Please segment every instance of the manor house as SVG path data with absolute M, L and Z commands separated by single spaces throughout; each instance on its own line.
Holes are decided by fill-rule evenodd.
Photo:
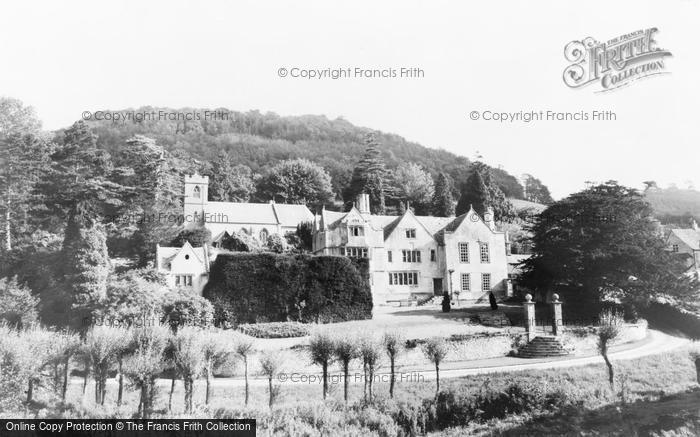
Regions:
M 324 210 L 314 219 L 313 254 L 336 255 L 369 258 L 370 282 L 375 304 L 441 295 L 446 291 L 459 301 L 477 301 L 488 298 L 490 291 L 498 297 L 509 296 L 512 291 L 508 277 L 508 239 L 506 233 L 497 230 L 490 209 L 482 218 L 473 209 L 457 217 L 415 216 L 409 207 L 402 216 L 375 215 L 370 213 L 369 195 L 361 193 L 350 212 L 333 212 Z

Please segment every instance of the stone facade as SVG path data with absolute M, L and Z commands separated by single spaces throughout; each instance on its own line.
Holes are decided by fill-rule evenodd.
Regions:
M 409 210 L 401 216 L 386 216 L 370 214 L 367 194 L 362 194 L 358 199 L 352 210 L 346 213 L 324 211 L 316 217 L 314 227 L 313 250 L 315 254 L 339 255 L 369 258 L 372 291 L 376 303 L 451 293 L 453 299 L 472 301 L 487 299 L 490 291 L 503 298 L 508 291 L 507 235 L 503 232 L 496 231 L 492 213 L 486 214 L 486 221 L 473 210 L 458 217 L 446 217 L 416 216 Z

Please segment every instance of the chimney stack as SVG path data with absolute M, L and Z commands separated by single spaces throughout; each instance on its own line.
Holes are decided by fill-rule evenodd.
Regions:
M 357 197 L 355 205 L 357 209 L 358 209 L 360 213 L 370 213 L 370 207 L 369 194 L 365 193 L 360 193 Z
M 485 224 L 489 227 L 490 230 L 495 231 L 495 224 L 494 211 L 492 207 L 487 207 L 485 212 L 484 215 L 484 220 Z

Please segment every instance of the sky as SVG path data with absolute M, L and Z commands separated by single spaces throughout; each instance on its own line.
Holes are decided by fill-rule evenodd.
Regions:
M 431 148 L 442 148 L 473 159 L 479 153 L 485 162 L 514 174 L 531 173 L 547 185 L 557 199 L 584 188 L 587 181 L 615 180 L 637 188 L 645 181 L 700 187 L 699 85 L 700 53 L 696 26 L 700 12 L 700 0 L 666 1 L 482 1 L 172 1 L 141 2 L 15 1 L 0 4 L 0 96 L 14 97 L 35 108 L 46 129 L 62 128 L 79 119 L 84 111 L 134 108 L 142 106 L 225 108 L 238 111 L 257 110 L 285 115 L 322 114 L 332 119 L 341 116 L 354 124 L 396 134 Z M 665 60 L 667 74 L 642 79 L 613 92 L 597 93 L 590 87 L 570 89 L 561 78 L 568 63 L 563 54 L 567 43 L 589 37 L 604 41 L 641 29 L 657 27 L 656 43 L 673 54 Z M 552 111 L 590 114 L 594 111 L 614 111 L 616 120 L 505 122 L 484 119 L 484 112 Z M 402 67 L 422 69 L 422 77 L 314 79 L 291 76 L 293 72 L 328 68 L 395 69 L 398 75 Z M 479 121 L 469 118 L 477 110 Z M 288 76 L 279 77 L 283 67 Z

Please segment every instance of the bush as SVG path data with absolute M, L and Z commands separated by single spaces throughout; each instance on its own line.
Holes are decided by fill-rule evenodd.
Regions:
M 664 329 L 669 329 L 682 332 L 690 338 L 696 340 L 700 339 L 700 317 L 695 314 L 675 307 L 669 304 L 656 302 L 650 304 L 641 310 L 641 314 L 646 318 L 653 327 Z
M 28 326 L 36 322 L 38 315 L 37 309 L 39 302 L 38 298 L 33 297 L 29 288 L 23 286 L 18 284 L 16 276 L 11 279 L 6 278 L 0 279 L 0 321 L 4 321 L 12 325 L 20 328 Z
M 197 226 L 195 227 L 183 229 L 175 238 L 171 243 L 172 246 L 177 247 L 182 247 L 187 240 L 193 247 L 201 247 L 211 242 L 212 236 L 210 231 L 206 228 L 202 226 Z
M 162 313 L 162 323 L 167 323 L 173 330 L 177 330 L 178 327 L 186 325 L 200 327 L 210 327 L 213 323 L 214 313 L 214 309 L 211 303 L 206 299 L 187 290 L 179 289 L 166 293 L 163 298 Z
M 248 324 L 239 325 L 236 329 L 245 334 L 257 338 L 289 338 L 302 337 L 310 335 L 310 329 L 307 325 L 297 322 L 272 322 L 268 323 Z
M 371 318 L 372 302 L 366 263 L 354 265 L 350 258 L 335 256 L 285 255 L 269 253 L 236 253 L 219 255 L 212 267 L 209 281 L 204 291 L 204 296 L 220 305 L 226 301 L 227 305 L 217 309 L 217 314 L 232 313 L 241 317 L 237 322 L 252 323 L 274 321 L 330 322 Z

